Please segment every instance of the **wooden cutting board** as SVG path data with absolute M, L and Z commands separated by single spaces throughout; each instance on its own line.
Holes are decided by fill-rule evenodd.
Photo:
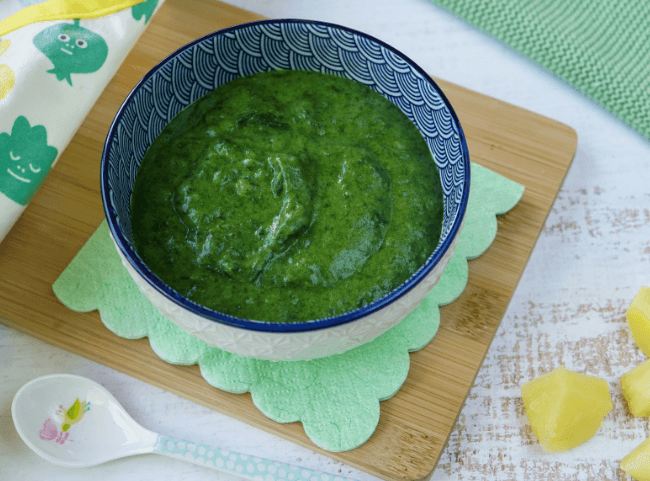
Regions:
M 210 387 L 201 376 L 197 366 L 173 366 L 162 361 L 152 352 L 147 339 L 134 341 L 118 338 L 104 327 L 97 312 L 77 314 L 66 309 L 54 296 L 51 285 L 104 218 L 99 191 L 99 171 L 101 151 L 108 127 L 125 96 L 149 69 L 180 46 L 217 29 L 262 18 L 255 14 L 212 0 L 166 0 L 94 107 L 25 213 L 0 245 L 0 321 L 6 325 L 140 379 L 387 480 L 413 480 L 430 478 L 509 302 L 576 150 L 577 135 L 571 128 L 544 117 L 437 79 L 455 108 L 466 134 L 472 160 L 526 186 L 525 194 L 517 206 L 499 219 L 497 239 L 484 255 L 469 263 L 469 284 L 458 300 L 441 310 L 441 325 L 437 335 L 427 347 L 411 355 L 411 367 L 407 381 L 394 397 L 381 403 L 380 425 L 369 441 L 355 450 L 342 453 L 327 453 L 311 443 L 299 423 L 282 425 L 269 420 L 254 407 L 250 395 L 229 394 Z

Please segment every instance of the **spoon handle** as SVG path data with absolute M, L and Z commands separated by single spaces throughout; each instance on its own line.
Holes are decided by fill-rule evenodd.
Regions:
M 278 462 L 206 445 L 183 440 L 168 436 L 159 435 L 156 445 L 152 452 L 180 459 L 252 480 L 259 481 L 355 481 L 350 478 L 312 471 L 306 468 L 288 465 Z

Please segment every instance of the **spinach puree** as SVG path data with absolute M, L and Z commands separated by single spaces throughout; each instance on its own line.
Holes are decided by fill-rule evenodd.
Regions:
M 443 202 L 439 175 L 423 137 L 402 112 L 383 96 L 356 82 L 333 75 L 310 72 L 280 70 L 238 78 L 214 90 L 182 111 L 167 125 L 148 150 L 137 175 L 132 198 L 132 227 L 136 250 L 153 272 L 173 289 L 200 304 L 229 315 L 268 322 L 294 322 L 333 316 L 354 310 L 385 295 L 409 278 L 436 248 L 441 230 Z

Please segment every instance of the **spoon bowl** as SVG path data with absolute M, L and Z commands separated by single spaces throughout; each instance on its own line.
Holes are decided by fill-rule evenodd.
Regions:
M 129 455 L 153 452 L 158 435 L 143 428 L 133 420 L 114 397 L 104 387 L 89 379 L 80 376 L 65 374 L 57 374 L 34 379 L 22 387 L 15 396 L 12 405 L 12 415 L 16 429 L 23 440 L 31 449 L 50 462 L 69 467 L 88 467 Z
M 310 481 L 314 479 L 325 481 L 343 481 L 349 478 L 314 471 L 232 451 L 162 435 L 146 429 L 133 420 L 111 393 L 98 383 L 80 376 L 67 374 L 55 374 L 34 379 L 19 389 L 12 402 L 12 417 L 18 434 L 31 449 L 46 460 L 63 466 L 78 468 L 92 466 L 119 458 L 138 454 L 151 453 L 169 456 L 249 479 L 264 479 L 268 481 Z

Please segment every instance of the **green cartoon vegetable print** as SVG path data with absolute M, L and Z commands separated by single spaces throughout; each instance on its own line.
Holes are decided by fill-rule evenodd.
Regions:
M 34 37 L 34 43 L 37 48 L 48 57 L 55 67 L 47 73 L 53 73 L 59 81 L 65 80 L 72 86 L 71 73 L 79 74 L 90 73 L 99 70 L 106 60 L 108 53 L 108 47 L 105 41 L 100 35 L 80 26 L 78 18 L 73 24 L 61 23 L 50 26 Z
M 145 24 L 147 24 L 151 17 L 158 3 L 158 0 L 147 0 L 142 3 L 135 5 L 131 8 L 133 18 L 138 21 L 145 15 Z
M 19 204 L 26 205 L 31 199 L 49 172 L 58 152 L 55 147 L 47 145 L 47 135 L 46 128 L 41 125 L 31 127 L 28 120 L 23 116 L 19 116 L 14 122 L 11 134 L 4 132 L 0 133 L 0 191 Z

